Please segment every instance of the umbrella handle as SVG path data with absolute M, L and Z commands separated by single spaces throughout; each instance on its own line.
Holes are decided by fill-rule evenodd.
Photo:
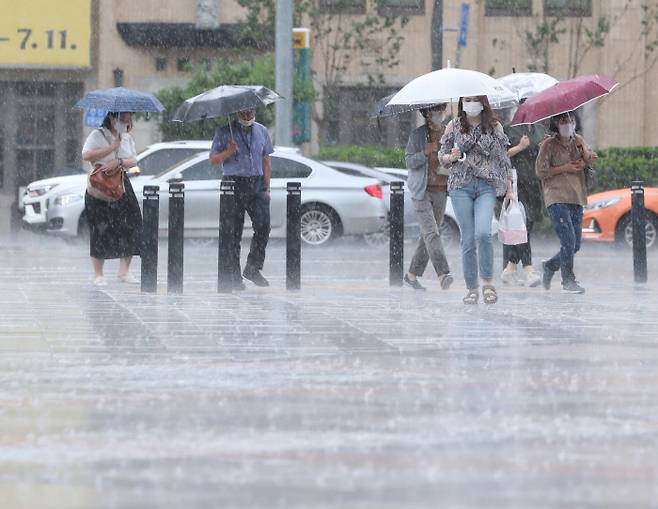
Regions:
M 235 142 L 232 129 L 231 120 L 230 116 L 228 116 L 228 123 L 231 136 L 231 141 Z

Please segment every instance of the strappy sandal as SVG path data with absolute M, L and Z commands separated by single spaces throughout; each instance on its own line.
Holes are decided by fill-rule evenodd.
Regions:
M 478 291 L 477 289 L 470 289 L 467 294 L 463 299 L 463 303 L 469 305 L 474 305 L 478 303 L 479 296 Z
M 483 285 L 482 290 L 483 296 L 483 300 L 485 304 L 495 304 L 498 300 L 497 292 L 494 286 L 490 285 Z

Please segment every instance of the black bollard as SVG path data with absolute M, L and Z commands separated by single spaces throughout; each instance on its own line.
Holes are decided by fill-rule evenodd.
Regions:
M 235 262 L 234 257 L 234 249 L 232 248 L 234 233 L 235 197 L 235 182 L 231 179 L 227 177 L 222 179 L 220 186 L 220 206 L 219 229 L 218 252 L 218 283 L 217 288 L 219 293 L 231 293 L 235 282 L 234 277 L 233 270 Z
M 297 182 L 287 182 L 287 212 L 286 249 L 286 288 L 289 290 L 295 290 L 300 289 L 301 285 L 301 183 Z
M 647 283 L 647 263 L 646 240 L 646 216 L 644 202 L 644 190 L 642 181 L 633 181 L 631 187 L 632 209 L 633 258 L 634 278 L 636 283 Z
M 154 186 L 148 185 L 143 187 L 143 238 L 141 254 L 141 291 L 153 293 L 157 291 L 157 273 L 158 251 L 159 215 L 159 186 Z
M 390 182 L 390 209 L 389 213 L 390 231 L 389 275 L 389 281 L 391 286 L 402 286 L 403 282 L 404 240 L 404 182 L 400 181 Z
M 184 242 L 184 184 L 177 179 L 173 179 L 170 183 L 169 188 L 170 195 L 169 200 L 168 237 L 168 293 L 183 293 L 183 287 Z

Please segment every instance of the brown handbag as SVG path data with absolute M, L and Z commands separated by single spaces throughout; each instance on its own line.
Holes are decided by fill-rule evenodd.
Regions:
M 91 173 L 89 178 L 90 186 L 92 189 L 92 196 L 105 201 L 112 202 L 120 200 L 123 196 L 125 192 L 123 180 L 123 168 L 119 167 L 114 170 L 109 170 L 101 171 L 102 165 L 95 165 L 94 169 Z
M 125 192 L 123 177 L 124 169 L 120 167 L 113 170 L 108 170 L 102 171 L 103 164 L 96 164 L 89 176 L 89 190 L 91 195 L 98 199 L 109 202 L 114 202 L 120 200 L 123 196 Z

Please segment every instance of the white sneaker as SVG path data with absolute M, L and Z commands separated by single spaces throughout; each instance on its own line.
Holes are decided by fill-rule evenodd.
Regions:
M 512 284 L 516 284 L 517 280 L 517 268 L 515 264 L 509 262 L 501 274 L 501 279 L 504 284 L 508 285 Z
M 525 280 L 526 286 L 531 287 L 538 287 L 541 283 L 541 278 L 537 272 L 535 271 L 533 266 L 528 266 L 524 268 L 525 276 Z
M 118 275 L 118 278 L 121 282 L 129 284 L 135 284 L 139 283 L 139 280 L 134 277 L 131 273 L 128 273 L 124 275 Z
M 103 287 L 107 286 L 107 282 L 104 277 L 105 276 L 96 276 L 93 281 L 93 285 L 99 287 Z

